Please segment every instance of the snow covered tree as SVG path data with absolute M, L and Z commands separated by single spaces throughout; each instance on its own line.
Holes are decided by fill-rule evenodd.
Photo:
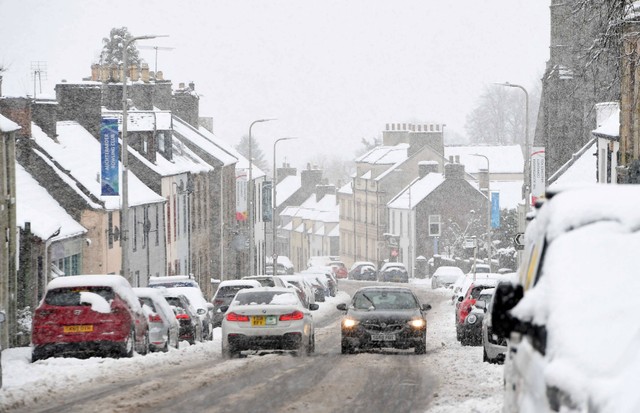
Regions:
M 102 40 L 103 46 L 100 59 L 100 64 L 123 64 L 123 52 L 125 41 L 131 39 L 132 35 L 128 31 L 127 27 L 120 27 L 111 29 L 109 37 Z M 133 65 L 140 65 L 140 60 L 139 53 L 135 45 L 135 41 L 129 44 L 127 51 L 127 56 L 128 64 Z

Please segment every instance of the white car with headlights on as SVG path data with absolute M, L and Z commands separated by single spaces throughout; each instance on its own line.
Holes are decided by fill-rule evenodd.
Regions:
M 294 290 L 288 288 L 264 287 L 241 290 L 237 292 L 229 306 L 222 306 L 221 311 L 225 313 L 222 323 L 222 355 L 229 358 L 239 355 L 241 351 L 256 350 L 291 350 L 299 354 L 312 354 L 315 349 L 314 321 L 310 311 L 319 309 L 318 304 L 310 304 L 308 309 L 304 307 Z

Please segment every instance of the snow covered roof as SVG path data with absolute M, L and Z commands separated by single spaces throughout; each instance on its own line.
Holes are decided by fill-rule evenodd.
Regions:
M 444 154 L 447 159 L 451 156 L 459 156 L 459 163 L 465 164 L 465 171 L 469 173 L 476 173 L 481 169 L 487 169 L 487 160 L 482 157 L 471 155 L 478 154 L 486 156 L 489 160 L 489 168 L 491 174 L 502 173 L 523 173 L 524 165 L 524 159 L 522 150 L 520 145 L 505 145 L 503 146 L 449 146 L 445 147 Z
M 300 189 L 302 185 L 301 182 L 301 175 L 291 175 L 286 177 L 279 182 L 276 187 L 276 206 L 279 206 L 288 199 Z
M 605 121 L 594 130 L 591 132 L 596 136 L 608 138 L 619 139 L 620 135 L 620 121 L 619 119 L 620 115 L 620 111 L 618 110 L 612 113 Z
M 548 188 L 555 188 L 574 185 L 591 184 L 597 182 L 597 161 L 595 155 L 597 148 L 597 143 L 595 138 L 589 141 L 586 145 L 573 155 L 571 159 L 556 171 L 548 180 Z
M 349 181 L 349 182 L 342 186 L 337 192 L 341 194 L 350 195 L 354 194 L 353 193 L 353 190 L 352 185 L 353 185 L 352 181 Z
M 393 164 L 405 160 L 407 156 L 409 145 L 405 143 L 403 143 L 393 146 L 378 146 L 370 150 L 370 151 L 356 159 L 356 162 L 374 164 Z
M 20 129 L 20 126 L 14 122 L 7 118 L 1 115 L 0 116 L 0 132 L 6 132 L 4 133 L 12 132 L 16 130 Z
M 50 138 L 36 125 L 32 122 L 32 137 L 54 160 L 89 191 L 93 195 L 103 201 L 107 210 L 116 210 L 120 208 L 120 196 L 102 196 L 100 177 L 101 170 L 100 151 L 100 143 L 85 129 L 75 121 L 63 121 L 57 123 L 58 138 L 56 142 Z M 165 202 L 164 198 L 154 192 L 141 182 L 133 172 L 129 172 L 129 205 L 134 206 L 152 203 Z M 67 181 L 73 189 L 87 199 L 86 195 L 67 177 Z M 62 176 L 67 174 L 55 167 L 56 173 Z M 122 166 L 120 166 L 120 182 L 122 182 Z M 92 207 L 98 208 L 100 206 L 92 203 Z
M 144 131 L 167 130 L 171 130 L 171 111 L 154 108 L 154 110 L 148 110 L 140 111 L 133 109 L 127 111 L 127 119 L 128 117 L 127 129 L 129 132 Z M 118 118 L 118 130 L 122 132 L 122 111 L 116 110 L 110 110 L 103 107 L 101 112 L 103 117 Z
M 238 157 L 233 154 L 232 148 L 228 145 L 220 146 L 223 142 L 205 129 L 196 129 L 192 126 L 176 116 L 173 116 L 173 130 L 178 133 L 181 137 L 190 141 L 201 149 L 220 161 L 225 166 L 238 163 Z M 206 131 L 206 135 L 202 130 Z
M 439 173 L 430 173 L 420 179 L 417 179 L 412 182 L 406 187 L 387 204 L 388 208 L 403 209 L 413 209 L 420 202 L 445 181 L 444 175 Z
M 64 239 L 86 233 L 87 229 L 72 218 L 62 207 L 20 164 L 16 162 L 16 222 L 18 226 L 24 228 L 26 222 L 30 222 L 31 232 L 41 239 L 46 240 L 59 230 L 59 234 L 51 239 L 56 240 Z

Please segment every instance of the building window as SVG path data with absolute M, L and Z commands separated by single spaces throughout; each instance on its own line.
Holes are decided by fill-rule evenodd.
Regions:
M 113 230 L 113 213 L 109 211 L 108 216 L 108 248 L 111 249 L 113 248 L 114 237 Z
M 159 206 L 160 205 L 156 204 L 155 211 L 155 245 L 158 246 L 159 244 Z
M 159 132 L 157 135 L 159 151 L 164 153 L 165 151 L 165 137 L 163 132 Z
M 440 236 L 441 234 L 441 219 L 440 215 L 429 215 L 429 236 Z

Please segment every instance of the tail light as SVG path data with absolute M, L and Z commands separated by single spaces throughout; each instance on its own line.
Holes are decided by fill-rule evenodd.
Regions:
M 150 314 L 148 318 L 148 321 L 151 322 L 159 323 L 163 321 L 162 320 L 161 317 L 157 314 Z
M 294 311 L 294 312 L 288 314 L 284 314 L 279 317 L 280 322 L 281 321 L 285 321 L 300 320 L 304 318 L 304 314 L 302 312 L 298 311 Z
M 177 314 L 176 317 L 176 319 L 181 320 L 189 320 L 190 318 L 188 314 Z
M 247 322 L 249 321 L 249 317 L 245 315 L 241 315 L 233 312 L 226 314 L 226 317 L 227 321 L 240 322 Z

